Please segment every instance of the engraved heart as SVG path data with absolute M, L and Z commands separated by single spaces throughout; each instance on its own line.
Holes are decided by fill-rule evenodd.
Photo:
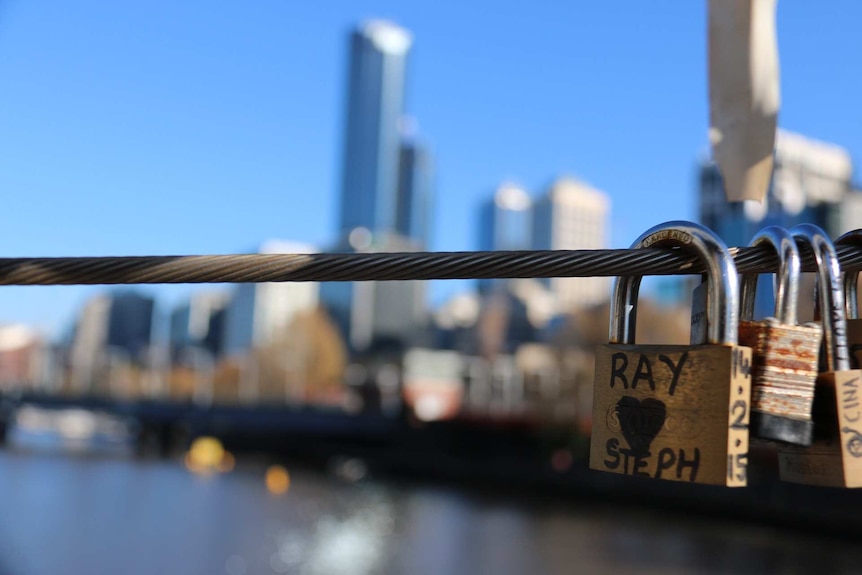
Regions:
M 663 402 L 654 398 L 647 398 L 642 401 L 630 396 L 624 396 L 617 402 L 617 411 L 622 435 L 628 443 L 630 448 L 635 455 L 646 455 L 649 451 L 649 447 L 664 425 L 666 417 L 666 406 Z

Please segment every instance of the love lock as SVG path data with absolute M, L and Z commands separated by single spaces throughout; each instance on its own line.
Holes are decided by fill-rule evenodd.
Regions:
M 690 222 L 671 222 L 652 228 L 635 241 L 631 248 L 671 247 L 697 255 L 707 270 L 706 327 L 707 345 L 635 345 L 636 306 L 641 276 L 617 278 L 611 304 L 610 344 L 599 347 L 596 358 L 590 468 L 607 472 L 660 479 L 738 487 L 746 485 L 752 349 L 737 345 L 739 297 L 738 277 L 733 259 L 721 239 L 705 227 Z

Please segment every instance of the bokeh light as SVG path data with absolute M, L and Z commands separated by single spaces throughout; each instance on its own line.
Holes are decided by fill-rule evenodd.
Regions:
M 267 489 L 271 494 L 278 495 L 282 495 L 286 493 L 290 486 L 290 476 L 286 468 L 280 465 L 272 465 L 266 470 L 265 481 Z

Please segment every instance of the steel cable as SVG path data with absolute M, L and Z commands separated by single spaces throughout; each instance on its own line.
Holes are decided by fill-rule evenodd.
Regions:
M 232 283 L 310 281 L 341 281 L 572 277 L 695 274 L 704 272 L 696 258 L 678 250 L 652 248 L 637 250 L 603 250 L 487 252 L 430 252 L 270 254 L 175 256 L 19 258 L 0 258 L 0 285 L 144 284 L 171 283 Z M 778 261 L 767 247 L 731 248 L 739 273 L 775 272 Z M 862 248 L 841 245 L 837 251 L 844 270 L 862 270 Z M 804 271 L 815 271 L 814 261 L 809 253 L 803 253 Z

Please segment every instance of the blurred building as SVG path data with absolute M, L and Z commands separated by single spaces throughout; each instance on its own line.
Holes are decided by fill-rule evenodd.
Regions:
M 429 239 L 430 215 L 434 181 L 433 160 L 429 151 L 416 141 L 404 141 L 400 149 L 398 186 L 397 191 L 395 230 L 396 233 L 411 240 L 421 249 L 427 249 Z
M 851 190 L 852 163 L 849 153 L 839 146 L 822 142 L 793 133 L 780 130 L 777 134 L 773 177 L 764 203 L 749 201 L 734 203 L 727 202 L 720 172 L 716 164 L 707 161 L 700 166 L 699 200 L 700 222 L 716 232 L 730 246 L 746 246 L 757 231 L 771 224 L 789 228 L 799 223 L 808 222 L 818 225 L 833 237 L 858 226 L 862 212 L 862 198 Z
M 30 385 L 39 379 L 39 358 L 41 351 L 41 341 L 37 332 L 28 326 L 18 324 L 0 325 L 0 389 L 6 390 Z
M 366 281 L 362 282 L 327 282 L 321 285 L 321 297 L 331 317 L 339 328 L 351 351 L 362 353 L 379 349 L 400 349 L 422 336 L 427 323 L 427 311 L 425 297 L 425 281 L 386 281 L 378 282 Z M 333 251 L 342 253 L 373 252 L 395 252 L 416 251 L 416 247 L 409 239 L 393 234 L 372 234 L 368 229 L 358 228 L 351 233 L 346 242 L 337 245 Z
M 349 76 L 341 190 L 339 236 L 333 252 L 380 252 L 413 251 L 427 247 L 431 198 L 433 190 L 433 165 L 430 152 L 413 140 L 404 111 L 406 69 L 412 38 L 408 31 L 390 22 L 375 20 L 360 25 L 351 35 Z M 321 298 L 352 352 L 364 353 L 382 349 L 402 348 L 420 334 L 426 323 L 425 287 L 422 281 L 404 282 L 330 282 L 321 286 Z
M 224 339 L 226 308 L 229 301 L 229 294 L 225 292 L 199 292 L 194 294 L 186 301 L 173 310 L 170 317 L 169 346 L 172 360 L 179 360 L 187 348 L 203 349 L 213 357 L 221 356 Z
M 224 311 L 222 345 L 221 352 L 225 355 L 240 355 L 267 344 L 290 324 L 299 312 L 311 311 L 318 306 L 319 284 L 314 282 L 268 282 L 263 283 L 240 284 L 235 289 Z M 269 254 L 284 253 L 289 254 L 315 253 L 316 249 L 311 245 L 273 240 L 263 243 L 258 253 Z
M 440 349 L 456 350 L 469 355 L 481 355 L 491 358 L 504 353 L 511 353 L 525 343 L 532 343 L 543 338 L 555 314 L 554 297 L 541 281 L 533 278 L 516 278 L 506 288 L 483 294 L 467 293 L 457 294 L 440 306 L 433 314 L 433 343 Z
M 340 225 L 341 236 L 346 236 L 354 228 L 363 227 L 375 232 L 391 232 L 397 229 L 399 164 L 401 153 L 401 135 L 400 126 L 404 112 L 405 79 L 408 55 L 412 42 L 410 34 L 402 28 L 390 22 L 375 20 L 360 25 L 351 35 L 345 135 L 343 154 Z
M 701 223 L 712 229 L 730 246 L 745 246 L 760 229 L 770 225 L 777 225 L 788 229 L 800 223 L 813 223 L 821 227 L 833 238 L 845 232 L 859 227 L 862 220 L 862 194 L 851 185 L 853 167 L 849 153 L 841 147 L 785 131 L 777 132 L 773 176 L 764 202 L 749 201 L 733 203 L 727 201 L 720 172 L 717 165 L 708 161 L 701 164 L 699 182 L 699 213 Z M 755 306 L 755 319 L 774 314 L 774 302 L 771 277 L 762 274 L 758 282 Z
M 102 350 L 107 343 L 108 335 L 108 317 L 111 307 L 111 300 L 107 295 L 103 294 L 91 298 L 84 306 L 79 315 L 73 331 L 71 344 L 69 348 L 69 362 L 76 381 L 84 386 L 92 378 L 99 363 Z
M 153 298 L 131 291 L 121 291 L 111 295 L 108 320 L 107 345 L 124 351 L 135 361 L 140 361 L 150 346 L 152 341 L 153 316 L 155 303 Z
M 476 293 L 465 292 L 454 295 L 435 310 L 432 317 L 434 332 L 433 344 L 438 349 L 454 350 L 466 354 L 477 354 L 476 329 L 481 309 L 482 301 Z
M 540 198 L 533 203 L 532 236 L 532 248 L 538 250 L 564 250 L 603 249 L 608 248 L 610 200 L 607 195 L 577 180 L 569 178 L 561 178 L 554 181 Z M 554 297 L 558 313 L 569 313 L 583 307 L 598 304 L 610 298 L 610 278 L 595 277 L 591 278 L 550 278 L 542 281 L 549 287 Z
M 527 192 L 521 187 L 511 183 L 504 183 L 496 189 L 491 197 L 481 206 L 479 214 L 479 249 L 485 251 L 499 250 L 508 251 L 527 250 L 531 249 L 532 201 Z M 484 294 L 501 290 L 510 283 L 507 279 L 481 279 L 478 283 L 480 292 Z
M 850 231 L 861 228 L 862 226 L 862 184 L 851 185 L 850 190 L 842 202 L 833 206 L 830 211 L 829 220 L 829 226 L 832 228 L 833 238 Z
M 84 305 L 74 326 L 69 353 L 69 362 L 72 375 L 73 385 L 81 390 L 91 385 L 97 369 L 103 361 L 102 353 L 107 341 L 108 319 L 110 311 L 110 299 L 108 295 L 102 294 L 92 298 Z
M 152 297 L 133 291 L 116 291 L 111 293 L 98 295 L 90 299 L 83 308 L 76 323 L 69 354 L 70 365 L 76 385 L 86 387 L 91 385 L 98 369 L 104 366 L 107 362 L 116 361 L 126 364 L 142 364 L 152 344 L 154 301 Z
M 537 326 L 530 320 L 530 309 L 529 302 L 511 290 L 505 290 L 490 294 L 482 299 L 482 306 L 476 328 L 476 341 L 478 354 L 490 360 L 506 354 L 511 354 L 519 347 L 525 343 L 536 341 L 538 334 Z
M 527 192 L 521 187 L 511 183 L 503 183 L 494 192 L 491 198 L 481 207 L 479 227 L 479 250 L 527 250 L 531 248 L 531 228 L 532 224 L 531 215 L 532 201 Z

